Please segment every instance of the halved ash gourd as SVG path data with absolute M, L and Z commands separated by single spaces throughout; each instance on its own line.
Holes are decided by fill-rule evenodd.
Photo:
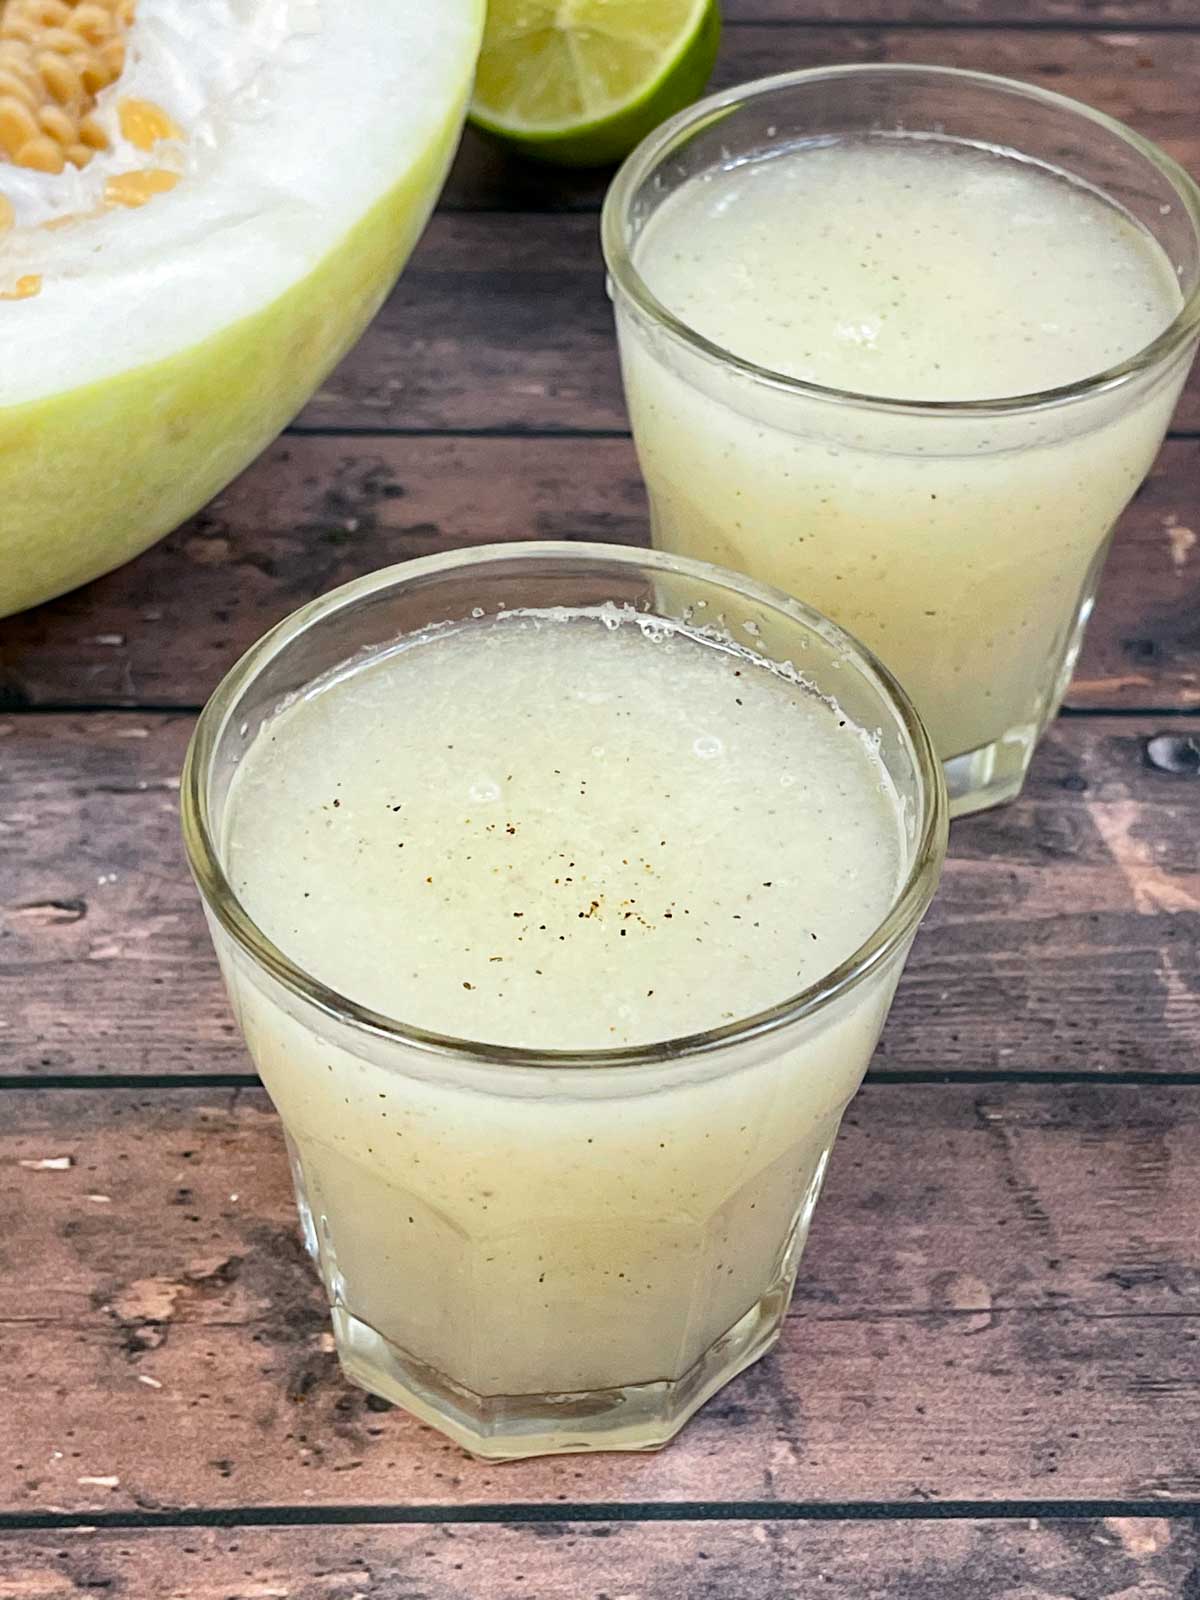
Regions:
M 252 0 L 0 0 L 0 616 L 47 599 L 120 564 L 191 514 L 248 464 L 303 405 L 380 305 L 426 221 L 459 136 L 483 21 L 483 0 Z

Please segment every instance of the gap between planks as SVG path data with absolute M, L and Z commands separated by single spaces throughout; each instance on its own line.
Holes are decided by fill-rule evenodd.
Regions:
M 542 428 L 505 425 L 475 427 L 383 426 L 376 425 L 362 426 L 293 423 L 283 430 L 282 437 L 347 439 L 366 443 L 373 439 L 409 438 L 414 439 L 486 439 L 532 441 L 570 441 L 625 440 L 633 438 L 629 428 L 577 427 Z M 1170 429 L 1164 441 L 1200 441 L 1200 429 Z M 543 213 L 504 212 L 504 215 L 538 217 Z
M 1027 1085 L 1031 1086 L 1200 1088 L 1200 1071 L 1165 1072 L 1125 1070 L 1107 1072 L 982 1069 L 976 1072 L 968 1069 L 869 1069 L 863 1085 Z M 76 1074 L 0 1074 L 0 1091 L 167 1091 L 203 1089 L 258 1090 L 264 1087 L 257 1073 L 171 1073 L 147 1075 L 96 1072 Z
M 280 1527 L 314 1525 L 401 1524 L 473 1524 L 605 1522 L 878 1521 L 911 1522 L 1042 1520 L 1049 1521 L 1137 1518 L 1188 1520 L 1200 1517 L 1200 1500 L 1030 1500 L 949 1500 L 922 1502 L 861 1501 L 839 1502 L 782 1502 L 762 1501 L 497 1503 L 467 1506 L 429 1504 L 291 1505 L 260 1507 L 190 1507 L 160 1511 L 0 1513 L 0 1531 L 95 1529 Z

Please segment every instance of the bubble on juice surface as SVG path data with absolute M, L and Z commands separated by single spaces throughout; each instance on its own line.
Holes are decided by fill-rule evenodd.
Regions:
M 696 755 L 704 759 L 712 759 L 720 757 L 724 752 L 724 743 L 720 738 L 714 735 L 700 735 L 693 743 L 693 750 Z
M 501 794 L 501 789 L 498 783 L 490 779 L 485 779 L 473 783 L 468 790 L 468 796 L 471 801 L 477 804 L 488 804 L 493 803 L 499 799 Z
M 647 642 L 658 644 L 671 637 L 675 630 L 663 619 L 656 617 L 642 617 L 637 619 L 639 628 Z

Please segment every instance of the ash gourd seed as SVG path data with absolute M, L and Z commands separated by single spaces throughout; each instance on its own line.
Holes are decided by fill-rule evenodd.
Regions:
M 114 140 L 104 117 L 97 114 L 99 96 L 120 80 L 127 61 L 126 35 L 134 16 L 134 0 L 7 0 L 0 8 L 0 164 L 57 176 L 68 165 L 86 169 L 98 152 L 111 150 Z M 135 150 L 148 154 L 162 141 L 183 139 L 183 132 L 161 105 L 128 95 L 115 105 L 116 132 Z M 114 174 L 102 185 L 101 205 L 139 206 L 174 187 L 180 176 L 170 169 L 150 166 Z M 3 192 L 3 173 L 0 169 L 0 236 L 15 225 L 15 208 Z M 8 297 L 25 298 L 41 289 L 41 275 L 27 273 Z

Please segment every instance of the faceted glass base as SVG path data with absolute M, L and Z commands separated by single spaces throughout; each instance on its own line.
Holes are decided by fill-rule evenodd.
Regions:
M 791 1295 L 791 1281 L 776 1285 L 678 1379 L 639 1383 L 612 1389 L 560 1394 L 478 1396 L 396 1346 L 338 1304 L 331 1309 L 340 1363 L 347 1377 L 370 1392 L 399 1405 L 442 1432 L 480 1460 L 507 1461 L 542 1455 L 603 1451 L 648 1451 L 663 1447 L 716 1391 L 765 1353 L 777 1340 Z
M 1037 743 L 1038 729 L 1031 725 L 1011 730 L 998 740 L 946 760 L 943 764 L 949 797 L 951 818 L 969 815 L 1010 801 L 1020 794 Z
M 1054 679 L 1040 711 L 1040 720 L 1011 728 L 997 740 L 946 760 L 943 764 L 950 803 L 950 818 L 973 814 L 1019 797 L 1036 747 L 1043 733 L 1058 713 L 1069 688 L 1082 647 L 1086 628 L 1093 610 L 1098 583 L 1111 538 L 1111 531 L 1095 554 L 1085 579 Z

